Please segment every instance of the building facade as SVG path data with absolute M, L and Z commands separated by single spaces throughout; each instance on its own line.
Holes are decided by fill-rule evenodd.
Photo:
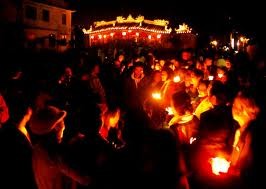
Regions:
M 3 20 L 7 20 L 5 30 L 12 26 L 12 30 L 17 30 L 16 33 L 21 36 L 18 40 L 22 40 L 22 46 L 27 48 L 48 49 L 52 49 L 62 51 L 66 49 L 71 38 L 71 33 L 72 27 L 71 22 L 73 10 L 67 9 L 67 4 L 62 0 L 19 0 L 14 3 L 6 1 L 5 6 L 5 15 L 3 15 Z M 9 38 L 14 38 L 14 36 L 9 36 Z M 12 10 L 12 13 L 8 12 Z
M 71 21 L 72 15 L 71 17 L 73 11 L 66 9 L 64 4 L 59 1 L 39 1 L 25 0 L 23 4 L 22 11 L 23 17 L 22 15 L 23 20 L 22 21 L 24 26 L 25 38 L 25 45 L 29 46 L 33 45 L 38 48 L 57 48 L 57 50 L 61 51 L 67 48 L 67 45 L 71 38 Z

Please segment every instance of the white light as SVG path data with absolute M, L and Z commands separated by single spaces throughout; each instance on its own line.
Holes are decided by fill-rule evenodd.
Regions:
M 176 83 L 180 82 L 181 79 L 180 76 L 175 76 L 173 79 L 174 82 Z
M 233 50 L 234 48 L 234 38 L 232 38 L 231 41 L 231 46 Z
M 157 100 L 160 100 L 161 98 L 161 94 L 158 92 L 154 92 L 156 93 L 152 93 L 152 97 Z
M 171 107 L 167 107 L 165 110 L 167 111 L 168 115 L 174 115 L 173 109 Z
M 214 76 L 208 76 L 209 81 L 212 81 L 214 78 Z

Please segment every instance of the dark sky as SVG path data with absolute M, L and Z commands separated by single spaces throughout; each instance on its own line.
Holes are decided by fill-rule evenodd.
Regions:
M 250 0 L 246 2 L 242 1 L 237 2 L 236 0 L 212 0 L 214 1 L 206 0 L 142 0 L 108 0 L 69 0 L 72 7 L 76 12 L 73 16 L 73 24 L 80 24 L 89 27 L 94 21 L 107 20 L 112 20 L 116 19 L 116 16 L 122 16 L 126 17 L 130 14 L 134 17 L 141 15 L 148 19 L 165 19 L 169 20 L 171 26 L 176 26 L 185 22 L 189 25 L 196 31 L 199 33 L 210 34 L 221 34 L 234 28 L 240 32 L 250 36 L 255 36 L 261 40 L 265 40 L 264 37 L 265 30 L 264 28 L 266 7 L 265 9 L 261 0 Z

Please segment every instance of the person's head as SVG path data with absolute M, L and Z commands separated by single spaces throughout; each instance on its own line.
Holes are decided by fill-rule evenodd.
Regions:
M 212 82 L 209 89 L 209 95 L 210 101 L 212 104 L 213 105 L 226 105 L 228 101 L 228 93 L 227 89 L 228 89 L 226 85 L 221 82 L 221 81 L 216 80 Z
M 184 62 L 185 61 L 191 60 L 192 56 L 192 53 L 188 50 L 183 50 L 181 53 L 181 58 Z
M 152 80 L 157 83 L 162 81 L 162 75 L 160 71 L 157 70 L 153 72 L 152 76 Z
M 65 67 L 64 72 L 64 74 L 68 77 L 72 77 L 73 73 L 71 68 L 69 67 Z
M 123 54 L 120 54 L 117 59 L 120 63 L 124 61 L 125 57 Z
M 197 90 L 198 88 L 198 95 L 199 97 L 203 97 L 208 96 L 208 87 L 210 82 L 208 81 L 210 80 L 200 80 L 199 84 Z
M 192 112 L 192 108 L 190 96 L 184 91 L 180 91 L 178 92 L 177 92 L 172 95 L 171 106 L 173 108 L 175 116 L 181 116 Z
M 180 63 L 176 58 L 172 58 L 170 61 L 175 67 L 175 69 L 178 69 L 180 67 Z
M 134 63 L 134 67 L 133 72 L 135 78 L 141 78 L 143 74 L 144 70 L 143 67 L 143 63 L 139 62 L 135 62 L 137 63 Z
M 199 82 L 203 77 L 204 75 L 202 71 L 195 69 L 196 70 L 192 70 L 191 73 L 191 79 L 190 77 L 191 84 L 192 86 L 197 87 L 199 83 Z
M 100 62 L 99 58 L 93 57 L 88 57 L 86 60 L 86 64 L 88 67 L 87 66 L 88 73 L 92 74 L 96 74 L 96 75 L 100 73 L 100 66 L 101 60 Z
M 204 61 L 204 65 L 208 67 L 213 65 L 213 61 L 212 57 L 206 57 Z
M 53 106 L 48 106 L 38 111 L 33 113 L 30 122 L 29 127 L 32 134 L 38 136 L 49 136 L 49 134 L 55 134 L 56 136 L 57 141 L 59 144 L 62 140 L 65 127 L 64 120 L 66 116 L 66 111 L 65 111 Z
M 228 76 L 227 75 L 228 73 L 226 68 L 224 67 L 217 67 L 216 71 L 216 75 L 217 74 L 215 78 L 223 83 L 226 83 L 228 80 Z
M 248 124 L 255 119 L 256 119 L 260 111 L 260 109 L 256 102 L 255 101 L 254 97 L 250 94 L 246 92 L 239 92 L 235 98 L 233 103 L 232 110 L 232 114 L 234 119 L 238 122 L 240 127 L 244 126 Z

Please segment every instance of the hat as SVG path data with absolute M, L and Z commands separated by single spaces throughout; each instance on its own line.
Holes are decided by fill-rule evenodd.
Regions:
M 49 133 L 55 127 L 57 123 L 61 122 L 65 117 L 67 113 L 66 112 L 66 111 L 58 109 L 58 108 L 53 106 L 49 106 L 47 107 L 42 109 L 32 115 L 29 126 L 30 129 L 33 134 L 41 135 Z

